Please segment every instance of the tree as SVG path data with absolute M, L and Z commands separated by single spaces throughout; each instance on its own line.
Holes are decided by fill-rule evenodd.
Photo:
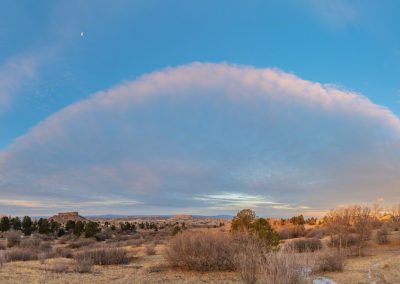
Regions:
M 100 225 L 96 222 L 93 222 L 91 221 L 87 223 L 85 227 L 85 237 L 88 238 L 93 237 L 100 231 L 99 226 Z
M 65 235 L 65 230 L 62 228 L 60 228 L 57 233 L 57 237 L 63 237 L 61 236 Z
M 298 215 L 300 216 L 295 216 L 290 219 L 290 223 L 294 224 L 295 225 L 304 225 L 306 223 L 303 215 Z
M 11 226 L 14 230 L 21 230 L 21 221 L 19 217 L 15 217 L 10 220 Z
M 30 217 L 28 216 L 24 216 L 22 222 L 22 230 L 25 236 L 27 236 L 31 234 L 32 232 L 32 221 Z
M 75 227 L 75 221 L 71 220 L 68 220 L 65 226 L 65 228 L 69 234 L 70 233 L 73 232 Z
M 50 223 L 47 219 L 41 218 L 40 218 L 38 222 L 38 230 L 39 234 L 49 234 L 51 231 Z
M 353 209 L 353 226 L 355 231 L 359 236 L 360 238 L 358 244 L 358 255 L 362 255 L 362 249 L 364 248 L 367 241 L 370 237 L 373 229 L 373 217 L 371 214 L 371 210 L 369 207 L 365 206 L 364 207 L 358 206 L 354 206 Z
M 84 228 L 85 224 L 81 221 L 77 221 L 75 224 L 73 232 L 76 236 L 80 236 L 84 230 Z
M 268 221 L 264 218 L 258 218 L 253 221 L 251 225 L 250 232 L 256 235 L 264 244 L 267 248 L 271 248 L 277 246 L 279 243 L 280 237 L 279 239 L 279 234 L 273 229 Z
M 341 256 L 343 244 L 346 248 L 347 245 L 348 236 L 350 232 L 351 228 L 351 209 L 347 207 L 348 208 L 339 208 L 331 211 L 325 216 L 324 220 L 329 231 L 331 236 L 332 241 L 335 234 L 338 238 L 339 243 L 338 246 L 338 251 Z
M 237 231 L 242 232 L 246 232 L 250 230 L 251 224 L 255 219 L 256 215 L 254 211 L 250 209 L 244 209 L 237 213 L 237 214 L 232 221 L 232 223 L 231 228 L 233 232 Z
M 0 221 L 0 231 L 4 232 L 10 230 L 11 226 L 9 217 L 5 216 L 3 216 Z
M 57 235 L 61 226 L 61 224 L 53 220 L 50 220 L 50 230 L 53 234 L 57 233 Z

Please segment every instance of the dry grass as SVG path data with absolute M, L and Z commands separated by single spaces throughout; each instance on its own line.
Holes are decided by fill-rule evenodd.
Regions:
M 69 272 L 69 266 L 67 264 L 59 262 L 55 263 L 54 263 L 48 266 L 47 266 L 46 270 L 49 271 L 56 273 L 64 273 Z
M 145 246 L 145 250 L 146 254 L 150 256 L 151 255 L 155 255 L 156 253 L 155 244 L 149 244 Z
M 84 258 L 86 257 L 83 257 L 76 259 L 76 264 L 75 271 L 81 273 L 89 273 L 92 271 L 93 267 L 93 261 L 90 257 Z
M 4 265 L 2 264 L 6 262 L 5 253 L 3 251 L 0 251 L 0 267 L 1 267 Z

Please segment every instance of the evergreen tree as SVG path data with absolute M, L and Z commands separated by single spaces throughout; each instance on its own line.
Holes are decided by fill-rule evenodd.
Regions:
M 10 230 L 11 226 L 10 222 L 10 218 L 6 216 L 3 216 L 0 221 L 0 231 L 4 232 Z
M 22 222 L 22 230 L 25 236 L 27 236 L 31 234 L 33 230 L 32 226 L 33 224 L 31 218 L 28 216 L 24 216 Z
M 20 219 L 19 217 L 15 217 L 11 219 L 11 225 L 14 230 L 21 230 L 21 228 L 22 224 Z
M 68 220 L 65 226 L 66 231 L 69 233 L 73 232 L 75 227 L 75 221 L 71 220 Z
M 81 221 L 77 221 L 75 224 L 73 231 L 74 235 L 79 236 L 81 235 L 84 230 L 85 224 Z
M 50 223 L 47 219 L 41 218 L 40 218 L 37 224 L 38 224 L 38 230 L 39 234 L 49 234 L 51 232 L 51 228 Z
M 91 221 L 87 223 L 85 227 L 85 237 L 88 238 L 93 237 L 100 231 L 99 226 L 100 225 L 96 222 L 93 222 Z

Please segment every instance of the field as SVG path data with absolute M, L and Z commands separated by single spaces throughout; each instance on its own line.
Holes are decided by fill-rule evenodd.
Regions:
M 263 254 L 264 258 L 256 256 L 263 248 L 254 243 L 249 235 L 233 236 L 231 231 L 234 228 L 230 219 L 194 218 L 184 216 L 173 219 L 156 218 L 139 220 L 119 219 L 96 220 L 102 229 L 98 230 L 96 237 L 77 236 L 71 233 L 58 237 L 34 233 L 28 237 L 12 230 L 3 233 L 0 242 L 0 283 L 234 283 L 399 283 L 400 275 L 400 232 L 397 228 L 389 229 L 383 242 L 376 241 L 379 228 L 372 229 L 368 239 L 363 246 L 361 255 L 356 244 L 350 245 L 343 251 L 343 269 L 329 265 L 322 268 L 321 263 L 329 257 L 336 257 L 337 250 L 332 243 L 332 238 L 324 225 L 306 224 L 301 226 L 289 224 L 274 229 L 280 234 L 279 244 L 273 249 Z M 118 230 L 112 231 L 103 228 L 125 223 L 146 224 L 143 229 L 138 228 L 128 232 Z M 239 256 L 232 265 L 220 262 L 226 252 L 232 248 L 239 244 L 234 250 L 234 254 Z M 192 266 L 179 262 L 176 258 L 191 256 Z M 292 278 L 282 278 L 282 274 L 297 271 Z M 271 276 L 272 270 L 266 267 L 273 267 L 283 271 Z M 387 227 L 387 223 L 380 223 L 380 227 Z M 194 257 L 188 254 L 196 250 Z M 213 250 L 218 251 L 217 255 L 212 254 Z M 145 229 L 154 226 L 158 229 Z M 209 244 L 215 245 L 210 250 Z M 183 248 L 187 251 L 177 251 Z

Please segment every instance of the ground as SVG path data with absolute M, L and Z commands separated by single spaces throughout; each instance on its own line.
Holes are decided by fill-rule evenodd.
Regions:
M 74 283 L 78 284 L 89 283 L 213 283 L 241 283 L 239 276 L 234 272 L 217 272 L 203 273 L 179 270 L 168 267 L 164 257 L 166 242 L 161 242 L 156 245 L 156 255 L 146 255 L 146 244 L 136 247 L 129 245 L 125 247 L 130 253 L 133 258 L 130 264 L 124 265 L 94 266 L 92 273 L 78 273 L 74 271 L 74 260 L 65 258 L 55 258 L 51 259 L 21 262 L 21 261 L 6 263 L 0 268 L 0 283 Z M 358 283 L 400 283 L 400 232 L 392 231 L 390 238 L 390 243 L 385 245 L 377 245 L 373 239 L 368 244 L 364 256 L 359 257 L 353 256 L 346 259 L 344 272 L 319 273 L 313 276 L 310 281 L 318 277 L 324 277 L 339 283 Z

